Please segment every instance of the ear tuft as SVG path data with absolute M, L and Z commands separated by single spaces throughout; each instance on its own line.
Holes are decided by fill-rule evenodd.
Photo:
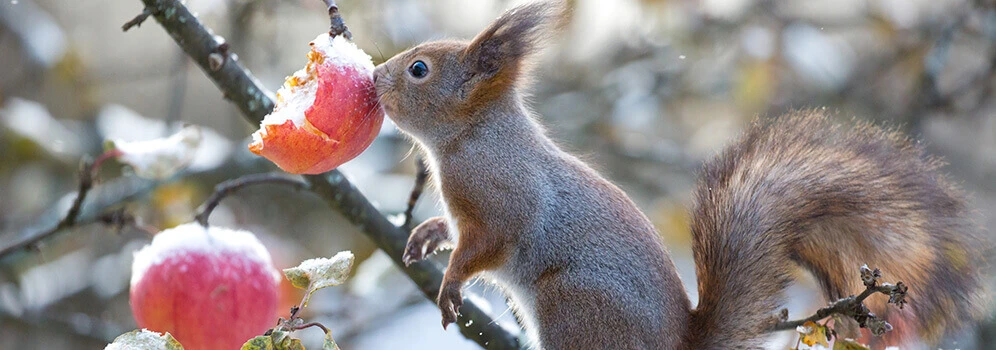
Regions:
M 530 3 L 516 7 L 505 12 L 471 42 L 462 55 L 462 59 L 468 70 L 468 90 L 476 90 L 500 91 L 510 87 L 522 79 L 526 72 L 529 58 L 540 50 L 547 40 L 566 24 L 568 15 L 567 7 L 563 0 Z

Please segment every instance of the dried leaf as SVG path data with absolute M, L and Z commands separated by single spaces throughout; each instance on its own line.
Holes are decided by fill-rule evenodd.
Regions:
M 280 331 L 272 331 L 270 335 L 266 335 L 258 336 L 248 341 L 242 346 L 241 350 L 305 350 L 300 340 L 290 337 L 288 332 Z
M 305 298 L 304 305 L 305 306 L 314 292 L 320 289 L 341 284 L 347 279 L 354 259 L 353 253 L 347 251 L 337 253 L 333 258 L 320 258 L 305 260 L 299 266 L 283 270 L 286 277 L 294 287 L 307 290 L 307 294 Z
M 162 334 L 144 329 L 140 330 L 135 330 L 121 335 L 115 338 L 113 342 L 105 347 L 105 350 L 131 350 L 135 349 L 148 350 L 183 350 L 183 346 L 169 333 Z
M 829 347 L 828 327 L 818 324 L 812 321 L 807 321 L 801 326 L 797 327 L 797 331 L 801 336 L 801 342 L 809 346 L 820 345 L 824 347 Z
M 257 336 L 247 341 L 241 348 L 241 350 L 276 350 L 272 340 L 269 336 Z

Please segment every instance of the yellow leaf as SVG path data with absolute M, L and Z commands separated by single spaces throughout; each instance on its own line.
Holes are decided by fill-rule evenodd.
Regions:
M 826 326 L 818 324 L 812 321 L 808 321 L 801 326 L 797 327 L 797 332 L 800 333 L 801 338 L 801 342 L 809 346 L 820 345 L 824 347 L 829 347 L 828 338 L 828 330 Z

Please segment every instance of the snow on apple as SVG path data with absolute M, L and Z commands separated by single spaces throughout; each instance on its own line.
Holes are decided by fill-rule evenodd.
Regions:
M 196 223 L 188 223 L 158 233 L 151 243 L 135 253 L 132 269 L 130 300 L 133 314 L 139 326 L 157 332 L 170 332 L 186 349 L 237 349 L 247 340 L 266 331 L 277 320 L 278 290 L 281 274 L 273 267 L 269 253 L 251 232 L 215 227 L 205 228 Z
M 373 79 L 374 67 L 370 56 L 341 36 L 331 37 L 324 32 L 311 42 L 307 66 L 287 78 L 283 86 L 278 90 L 274 110 L 264 118 L 249 147 L 252 152 L 268 159 L 287 172 L 301 174 L 315 174 L 328 171 L 354 158 L 370 145 L 378 133 L 385 114 L 377 102 Z

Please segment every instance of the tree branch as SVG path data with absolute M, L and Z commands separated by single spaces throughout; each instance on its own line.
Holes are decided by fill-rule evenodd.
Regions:
M 201 211 L 195 216 L 195 220 L 204 227 L 208 227 L 208 218 L 215 208 L 220 204 L 221 200 L 237 191 L 250 186 L 261 184 L 279 184 L 291 186 L 297 189 L 305 189 L 309 188 L 308 183 L 304 182 L 297 178 L 278 173 L 264 173 L 247 175 L 234 179 L 228 180 L 216 185 L 214 191 L 211 195 L 205 202 Z
M 153 16 L 171 36 L 214 82 L 229 100 L 237 105 L 249 122 L 256 124 L 271 111 L 274 105 L 271 93 L 243 67 L 224 50 L 218 50 L 223 39 L 213 34 L 177 0 L 142 0 L 144 5 L 153 9 Z M 444 274 L 438 265 L 430 261 L 423 261 L 405 267 L 401 259 L 408 235 L 388 221 L 337 169 L 322 175 L 308 175 L 305 179 L 313 191 L 323 198 L 329 205 L 355 225 L 368 237 L 391 257 L 395 264 L 405 272 L 419 287 L 428 298 L 435 299 Z M 518 337 L 497 324 L 478 306 L 470 300 L 465 300 L 458 323 L 463 335 L 488 349 L 516 349 L 520 347 Z M 208 57 L 213 54 L 221 54 L 227 59 L 215 70 Z

